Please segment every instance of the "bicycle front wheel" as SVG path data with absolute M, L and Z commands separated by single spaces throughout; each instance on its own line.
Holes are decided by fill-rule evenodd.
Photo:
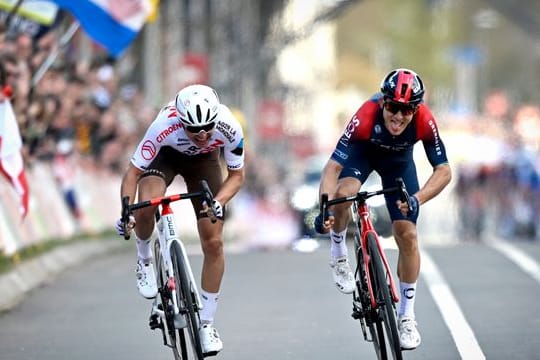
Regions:
M 355 278 L 356 288 L 353 294 L 353 318 L 359 320 L 360 322 L 364 338 L 367 341 L 372 342 L 378 359 L 386 359 L 386 350 L 384 338 L 384 330 L 376 310 L 372 308 L 368 288 L 367 280 L 364 266 L 363 253 L 361 246 L 360 230 L 356 227 L 354 235 L 354 245 L 356 260 Z M 367 332 L 367 331 L 369 331 L 369 338 Z
M 373 286 L 374 294 L 377 300 L 378 312 L 383 321 L 386 333 L 387 342 L 394 359 L 401 360 L 402 356 L 397 326 L 395 309 L 392 297 L 391 297 L 387 271 L 383 263 L 379 249 L 377 240 L 374 234 L 368 233 L 367 242 L 370 255 L 370 264 L 373 274 Z
M 200 324 L 197 305 L 192 290 L 192 286 L 197 286 L 191 283 L 187 270 L 187 265 L 185 262 L 181 246 L 174 240 L 171 246 L 171 258 L 173 265 L 175 276 L 175 281 L 177 285 L 177 302 L 183 314 L 184 312 L 188 325 L 188 329 L 193 349 L 193 356 L 198 360 L 203 360 L 204 358 L 199 333 L 199 326 Z
M 155 241 L 154 251 L 156 266 L 156 279 L 159 292 L 159 305 L 165 314 L 165 321 L 164 325 L 161 329 L 164 333 L 164 341 L 167 346 L 166 334 L 168 334 L 169 343 L 168 346 L 172 348 L 175 360 L 180 360 L 187 359 L 187 349 L 184 328 L 176 329 L 174 325 L 174 311 L 171 298 L 171 292 L 167 285 L 167 278 L 165 266 L 163 258 L 161 256 L 159 241 Z

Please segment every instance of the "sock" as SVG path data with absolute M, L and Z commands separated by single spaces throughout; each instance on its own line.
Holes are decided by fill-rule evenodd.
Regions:
M 138 258 L 144 261 L 145 263 L 149 263 L 153 256 L 151 246 L 150 247 L 151 242 L 150 239 L 144 240 L 142 240 L 137 237 L 136 238 L 136 242 L 137 252 Z
M 213 324 L 215 315 L 217 309 L 217 305 L 219 297 L 219 292 L 215 293 L 211 293 L 201 289 L 200 295 L 201 297 L 203 309 L 200 312 L 200 318 L 202 324 Z
M 331 255 L 332 259 L 336 259 L 340 257 L 347 256 L 348 252 L 346 244 L 346 235 L 347 229 L 346 229 L 336 234 L 333 230 L 330 230 L 331 251 Z
M 400 318 L 404 316 L 410 317 L 414 319 L 415 318 L 414 307 L 416 288 L 416 283 L 406 283 L 400 281 L 400 298 L 401 298 L 399 311 L 397 316 Z

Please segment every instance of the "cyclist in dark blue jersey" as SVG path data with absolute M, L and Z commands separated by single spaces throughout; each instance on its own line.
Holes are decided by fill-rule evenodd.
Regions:
M 400 282 L 400 303 L 398 318 L 401 347 L 407 350 L 414 349 L 420 344 L 421 338 L 416 326 L 414 307 L 416 285 L 420 269 L 420 255 L 418 245 L 416 222 L 419 214 L 419 207 L 439 194 L 451 181 L 451 171 L 443 142 L 440 136 L 436 122 L 430 110 L 423 102 L 424 86 L 420 77 L 412 70 L 400 68 L 390 72 L 381 82 L 381 91 L 363 104 L 352 117 L 322 173 L 319 194 L 328 193 L 330 199 L 356 194 L 371 172 L 376 171 L 381 177 L 384 188 L 394 186 L 396 177 L 402 177 L 411 198 L 413 211 L 408 211 L 408 206 L 400 201 L 397 195 L 385 195 L 386 204 L 393 224 L 393 232 L 399 251 L 397 271 Z M 349 263 L 345 240 L 347 225 L 350 220 L 350 202 L 333 206 L 328 219 L 322 219 L 322 213 L 315 220 L 315 228 L 320 233 L 330 233 L 331 247 L 331 266 L 335 283 L 339 290 L 345 293 L 352 293 L 355 287 L 353 275 Z M 428 160 L 434 171 L 424 185 L 420 188 L 413 156 L 413 147 L 418 141 L 422 142 Z

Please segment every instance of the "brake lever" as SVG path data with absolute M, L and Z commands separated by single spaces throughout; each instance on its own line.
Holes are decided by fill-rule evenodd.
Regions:
M 200 184 L 203 190 L 203 203 L 206 202 L 207 206 L 211 207 L 212 216 L 210 216 L 210 219 L 212 223 L 216 223 L 217 219 L 218 218 L 214 215 L 216 214 L 216 209 L 214 208 L 213 201 L 213 195 L 211 190 L 206 180 L 202 180 L 201 179 Z
M 413 208 L 410 201 L 410 196 L 407 191 L 403 180 L 400 176 L 399 178 L 396 178 L 396 182 L 398 186 L 400 195 L 400 200 L 403 202 L 407 203 L 408 211 L 409 213 L 413 211 Z
M 129 221 L 130 212 L 129 207 L 129 196 L 124 196 L 122 199 L 122 225 L 124 229 L 124 239 L 129 241 L 130 237 L 129 233 L 127 230 L 127 224 Z
M 323 220 L 324 221 L 328 220 L 327 219 L 328 205 L 328 195 L 327 193 L 323 193 L 322 195 L 321 193 L 320 212 L 322 214 Z

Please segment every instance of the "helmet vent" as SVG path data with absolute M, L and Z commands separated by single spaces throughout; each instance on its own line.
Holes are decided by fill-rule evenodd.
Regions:
M 195 124 L 194 119 L 192 117 L 190 112 L 188 110 L 187 114 L 189 119 L 189 123 L 191 124 Z
M 197 105 L 196 108 L 197 118 L 199 123 L 202 123 L 202 115 L 200 105 Z
M 407 92 L 408 84 L 405 83 L 401 85 L 401 88 L 400 97 L 405 97 L 405 95 Z

